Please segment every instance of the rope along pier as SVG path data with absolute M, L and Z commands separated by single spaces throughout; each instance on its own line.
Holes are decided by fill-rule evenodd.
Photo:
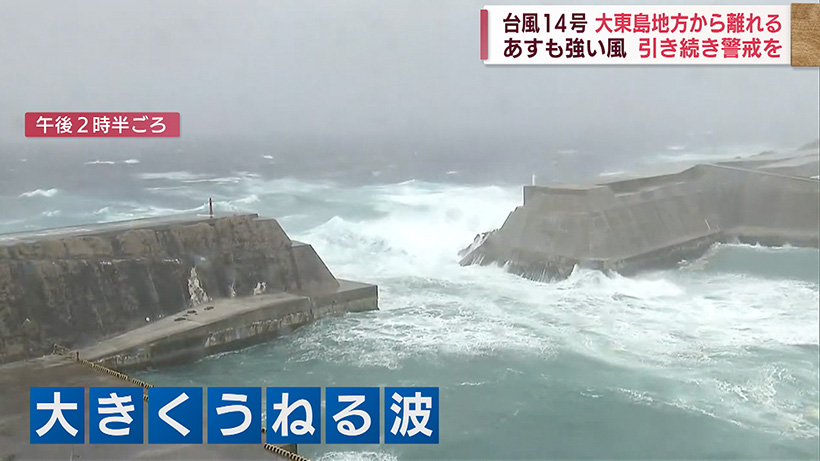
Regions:
M 122 380 L 138 385 L 144 389 L 143 396 L 143 401 L 148 402 L 147 390 L 153 386 L 153 385 L 138 379 L 130 377 L 125 374 L 90 361 L 80 358 L 78 350 L 77 352 L 56 343 L 53 348 L 53 354 L 71 357 L 80 364 L 87 366 L 95 370 L 109 374 Z M 266 443 L 261 444 L 265 450 L 294 461 L 311 461 L 307 458 L 292 452 L 280 446 Z M 266 431 L 263 426 L 261 430 L 264 439 Z

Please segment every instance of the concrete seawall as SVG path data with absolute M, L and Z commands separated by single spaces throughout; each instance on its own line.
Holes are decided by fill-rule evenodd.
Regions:
M 131 357 L 143 357 L 143 361 L 125 358 L 120 365 L 143 366 L 153 359 L 170 362 L 258 342 L 322 316 L 345 312 L 377 309 L 377 287 L 337 280 L 310 245 L 290 240 L 276 220 L 258 218 L 255 214 L 216 218 L 184 217 L 141 220 L 0 236 L 0 363 L 40 356 L 51 351 L 55 343 L 77 349 L 92 347 L 101 341 L 137 329 L 160 330 L 159 322 L 177 324 L 169 330 L 180 336 L 140 344 L 142 352 L 114 350 Z M 194 324 L 199 322 L 199 328 L 180 328 L 180 323 Z
M 678 172 L 627 179 L 584 187 L 525 186 L 523 204 L 515 209 L 499 229 L 478 236 L 472 245 L 462 251 L 462 264 L 504 264 L 512 272 L 532 279 L 545 280 L 567 277 L 576 265 L 628 273 L 647 268 L 677 263 L 681 260 L 698 257 L 715 242 L 738 241 L 768 245 L 820 246 L 820 182 L 812 177 L 817 169 L 817 154 L 811 151 L 792 158 L 758 158 L 739 167 L 730 163 L 695 165 Z M 785 175 L 783 171 L 800 175 Z

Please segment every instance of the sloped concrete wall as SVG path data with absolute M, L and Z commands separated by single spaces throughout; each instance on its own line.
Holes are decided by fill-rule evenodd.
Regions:
M 339 284 L 312 248 L 304 245 L 295 246 L 276 220 L 247 215 L 191 222 L 159 223 L 134 223 L 130 227 L 102 226 L 95 230 L 62 236 L 58 233 L 43 238 L 29 239 L 23 238 L 0 244 L 0 363 L 40 355 L 50 351 L 54 343 L 78 347 L 147 323 L 208 299 L 251 295 L 256 290 L 322 293 L 335 289 Z
M 313 294 L 325 293 L 334 291 L 339 287 L 339 283 L 316 252 L 311 245 L 300 242 L 293 242 L 291 253 L 293 257 L 293 265 L 297 271 L 297 276 L 295 279 L 298 284 L 297 288 L 298 292 Z
M 743 194 L 738 209 L 739 217 L 732 231 L 741 236 L 747 232 L 751 238 L 754 233 L 761 230 L 770 235 L 778 234 L 782 235 L 784 243 L 789 242 L 798 245 L 817 246 L 817 236 L 820 225 L 820 203 L 817 198 L 820 193 L 820 181 L 799 178 L 799 179 L 773 174 L 752 175 L 747 173 L 743 178 Z

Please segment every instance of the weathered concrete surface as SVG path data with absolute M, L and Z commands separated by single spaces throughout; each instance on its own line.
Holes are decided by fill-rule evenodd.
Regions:
M 820 246 L 820 183 L 817 178 L 819 156 L 816 146 L 809 145 L 806 149 L 789 155 L 765 154 L 734 162 L 697 165 L 672 173 L 626 179 L 584 187 L 525 186 L 523 205 L 516 208 L 498 230 L 478 235 L 472 245 L 462 251 L 462 265 L 496 263 L 505 265 L 510 271 L 531 279 L 544 280 L 567 277 L 576 265 L 627 273 L 699 256 L 713 243 L 721 241 L 738 241 L 768 245 Z
M 56 343 L 72 348 L 80 348 L 192 308 L 202 309 L 214 299 L 251 296 L 255 294 L 286 292 L 309 298 L 309 305 L 351 296 L 363 295 L 359 303 L 347 299 L 342 308 L 377 309 L 372 292 L 344 290 L 310 245 L 291 241 L 275 219 L 259 219 L 255 214 L 219 218 L 174 218 L 141 220 L 0 236 L 0 363 L 43 355 Z M 241 340 L 262 339 L 265 335 L 249 335 L 235 327 L 233 331 Z M 321 308 L 312 307 L 313 317 L 320 315 Z
M 312 298 L 282 292 L 249 297 L 218 300 L 119 335 L 79 351 L 80 357 L 120 371 L 125 371 L 192 361 L 207 355 L 263 341 L 324 316 L 369 310 L 377 305 L 377 290 L 375 286 L 341 280 L 341 286 L 336 291 Z
M 88 441 L 88 387 L 97 386 L 125 387 L 130 384 L 110 375 L 93 370 L 66 357 L 51 355 L 42 358 L 0 366 L 0 460 L 83 460 L 148 459 L 215 459 L 282 460 L 286 459 L 264 449 L 261 444 L 237 445 L 218 445 L 196 444 L 190 445 L 154 444 L 102 445 L 79 444 L 71 445 L 31 445 L 29 435 L 30 420 L 29 407 L 29 387 L 69 386 L 86 388 L 85 440 Z M 144 407 L 144 436 L 147 443 L 147 403 Z M 207 430 L 203 430 L 203 442 L 207 442 Z

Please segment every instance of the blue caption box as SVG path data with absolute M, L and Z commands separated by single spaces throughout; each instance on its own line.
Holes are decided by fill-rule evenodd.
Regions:
M 439 440 L 439 409 L 438 405 L 439 391 L 438 387 L 385 387 L 385 444 L 437 444 Z
M 149 391 L 148 438 L 150 444 L 201 444 L 203 440 L 203 393 L 202 388 L 190 387 L 150 387 Z
M 139 387 L 91 387 L 89 391 L 89 443 L 94 444 L 144 444 L 143 421 L 143 389 Z
M 85 440 L 85 390 L 81 387 L 30 387 L 30 444 L 83 444 Z
M 321 387 L 272 387 L 266 389 L 267 444 L 321 444 L 322 404 Z M 85 389 L 80 387 L 31 387 L 30 392 L 30 444 L 83 444 L 85 440 Z M 325 417 L 327 444 L 380 444 L 381 413 L 380 387 L 327 387 Z M 144 444 L 144 414 L 143 389 L 138 387 L 91 387 L 89 391 L 89 441 L 93 444 Z M 203 389 L 195 387 L 153 387 L 149 389 L 148 420 L 148 444 L 203 444 Z M 384 397 L 384 428 L 386 444 L 439 444 L 439 389 L 435 387 L 386 387 Z M 208 444 L 261 444 L 262 389 L 254 387 L 216 387 L 208 389 Z
M 261 388 L 243 387 L 208 387 L 207 400 L 208 416 L 207 420 L 208 432 L 208 444 L 261 444 L 261 417 L 262 411 Z
M 326 443 L 331 444 L 379 444 L 380 438 L 380 389 L 376 387 L 326 387 L 325 421 Z
M 266 389 L 266 410 L 267 414 L 266 441 L 272 444 L 316 444 L 321 443 L 321 387 L 271 387 Z

